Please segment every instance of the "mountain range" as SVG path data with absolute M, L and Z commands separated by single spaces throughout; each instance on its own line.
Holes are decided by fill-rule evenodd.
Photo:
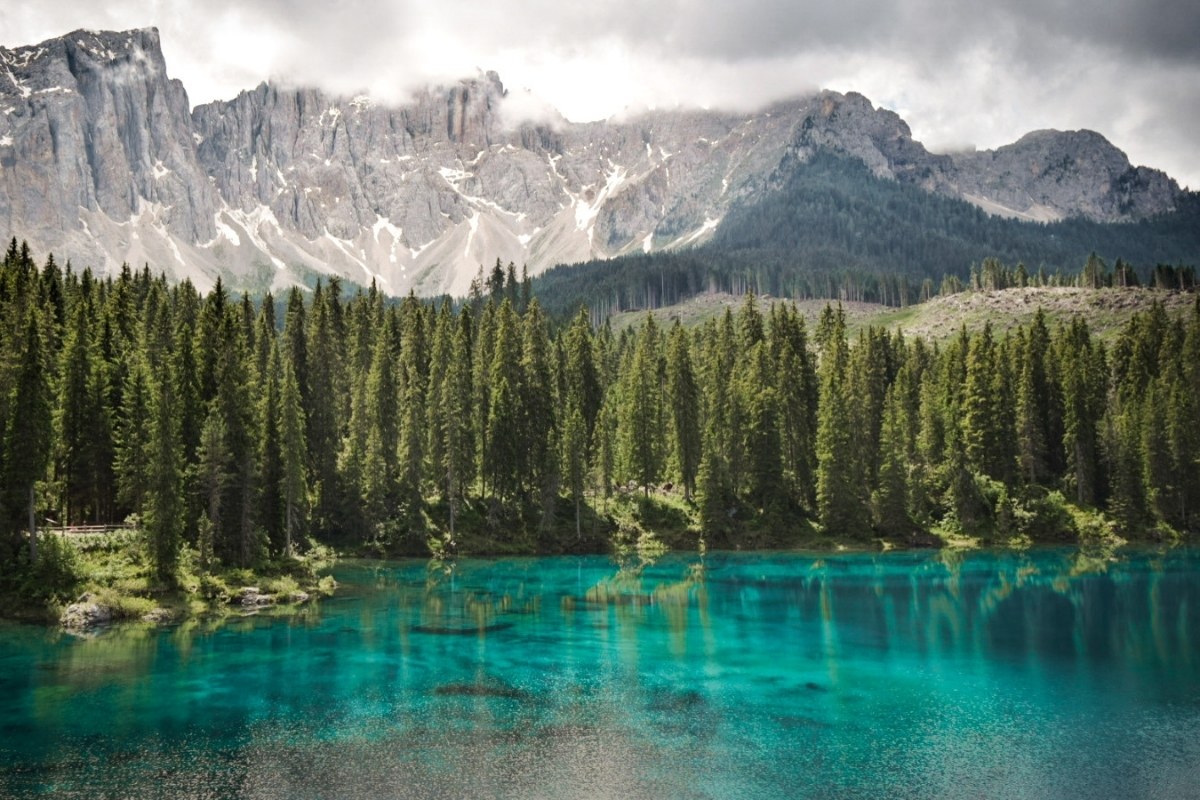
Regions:
M 374 280 L 388 293 L 463 294 L 483 265 L 513 261 L 536 275 L 554 265 L 684 249 L 721 239 L 722 225 L 786 191 L 797 171 L 824 152 L 863 164 L 873 178 L 971 204 L 994 216 L 1039 222 L 1079 219 L 1100 223 L 1132 222 L 1170 215 L 1191 196 L 1162 171 L 1131 165 L 1126 155 L 1095 131 L 1036 131 L 994 151 L 935 154 L 925 149 L 898 115 L 855 93 L 820 92 L 745 114 L 705 110 L 658 110 L 596 123 L 515 119 L 507 92 L 495 72 L 421 92 L 400 106 L 265 83 L 230 100 L 190 107 L 184 85 L 169 77 L 156 29 L 121 32 L 78 31 L 40 44 L 0 50 L 0 235 L 24 238 L 38 251 L 103 271 L 145 264 L 206 289 L 219 277 L 232 286 L 251 290 L 309 283 L 326 273 L 364 284 Z

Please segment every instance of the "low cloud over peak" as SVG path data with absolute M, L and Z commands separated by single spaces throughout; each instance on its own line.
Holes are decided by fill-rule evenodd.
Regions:
M 650 5 L 627 0 L 590 4 L 502 0 L 488 4 L 453 1 L 432 5 L 413 0 L 320 2 L 316 0 L 264 0 L 249 5 L 231 0 L 114 0 L 102 6 L 77 0 L 32 4 L 6 14 L 3 46 L 28 44 L 83 27 L 111 29 L 158 26 L 170 73 L 184 82 L 193 104 L 228 98 L 269 78 L 345 94 L 368 93 L 383 102 L 401 101 L 422 87 L 477 74 L 477 66 L 497 70 L 513 91 L 512 114 L 551 121 L 554 109 L 573 122 L 605 118 L 640 107 L 706 106 L 744 110 L 819 87 L 859 92 L 903 115 L 917 137 L 940 149 L 997 146 L 1035 128 L 1091 128 L 1101 131 L 1137 162 L 1164 169 L 1189 186 L 1200 189 L 1200 160 L 1192 134 L 1200 120 L 1200 8 L 1189 0 L 1124 0 L 1098 5 L 1081 0 L 1009 0 L 981 8 L 943 0 L 896 3 L 879 0 L 849 0 L 836 4 L 767 0 L 725 3 L 714 0 L 668 0 Z

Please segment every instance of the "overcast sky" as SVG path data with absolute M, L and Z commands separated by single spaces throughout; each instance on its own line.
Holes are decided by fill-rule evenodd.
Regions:
M 423 85 L 495 69 L 510 90 L 527 89 L 574 121 L 602 118 L 647 106 L 712 106 L 744 109 L 817 88 L 856 91 L 904 116 L 917 138 L 933 149 L 997 147 L 1034 128 L 1095 128 L 1128 153 L 1133 162 L 1164 169 L 1183 184 L 1200 190 L 1200 1 L 1193 0 L 1003 0 L 982 8 L 955 0 L 841 0 L 812 3 L 801 0 L 683 0 L 570 2 L 565 0 L 136 0 L 5 0 L 0 45 L 33 44 L 78 28 L 111 29 L 158 26 L 170 75 L 183 80 L 193 104 L 229 98 L 268 79 L 396 99 Z

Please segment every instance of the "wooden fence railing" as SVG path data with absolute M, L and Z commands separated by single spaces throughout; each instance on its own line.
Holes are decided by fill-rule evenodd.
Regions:
M 103 535 L 123 531 L 136 530 L 127 525 L 84 525 L 82 526 L 47 526 L 40 529 L 39 533 L 69 536 Z

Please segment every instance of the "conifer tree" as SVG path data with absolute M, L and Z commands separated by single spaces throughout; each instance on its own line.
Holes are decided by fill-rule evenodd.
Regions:
M 1001 399 L 1006 396 L 1000 381 L 1000 363 L 989 322 L 981 332 L 971 338 L 967 359 L 963 402 L 962 435 L 967 467 L 974 472 L 1002 481 L 1006 479 L 1011 469 L 1006 457 L 1008 446 L 1003 425 L 1004 415 L 1000 406 Z
M 313 295 L 306 346 L 308 358 L 305 371 L 308 377 L 308 404 L 305 410 L 309 463 L 314 499 L 315 524 L 320 531 L 331 531 L 336 525 L 340 504 L 337 463 L 339 446 L 341 440 L 340 389 L 335 372 L 335 364 L 340 363 L 334 314 L 335 303 L 326 300 L 326 293 L 318 282 Z
M 0 490 L 12 533 L 27 526 L 43 489 L 69 521 L 101 522 L 141 511 L 159 581 L 172 581 L 180 542 L 196 542 L 208 570 L 216 557 L 250 566 L 261 556 L 264 531 L 272 553 L 292 553 L 307 531 L 311 499 L 316 532 L 420 530 L 428 507 L 453 534 L 462 523 L 463 502 L 486 496 L 490 523 L 541 521 L 544 536 L 561 497 L 573 503 L 575 538 L 582 537 L 589 492 L 603 503 L 619 479 L 648 488 L 662 479 L 678 481 L 686 498 L 697 494 L 705 539 L 718 545 L 748 544 L 731 534 L 770 528 L 753 522 L 813 513 L 830 533 L 906 535 L 939 522 L 986 536 L 1044 529 L 1059 501 L 1047 491 L 1061 487 L 1074 504 L 1095 507 L 1134 536 L 1152 527 L 1194 531 L 1200 522 L 1200 304 L 1183 318 L 1159 305 L 1130 318 L 1109 351 L 1078 318 L 1050 333 L 1043 314 L 998 340 L 989 328 L 932 346 L 870 328 L 849 344 L 844 312 L 828 306 L 817 327 L 819 374 L 800 315 L 787 303 L 761 313 L 755 296 L 691 333 L 677 323 L 665 337 L 653 317 L 616 335 L 606 322 L 595 333 L 584 309 L 557 334 L 524 280 L 499 266 L 498 306 L 481 296 L 461 312 L 409 298 L 387 307 L 375 285 L 343 302 L 339 282 L 317 287 L 308 306 L 301 292 L 291 292 L 283 335 L 277 335 L 270 295 L 258 306 L 244 295 L 234 302 L 220 283 L 203 298 L 186 282 L 170 289 L 147 269 L 106 279 L 35 265 L 29 251 L 12 242 L 0 274 L 0 433 Z M 45 400 L 50 432 L 41 431 L 55 470 L 30 465 L 27 418 L 38 396 Z M 1040 280 L 988 258 L 976 270 L 975 282 L 988 291 Z M 830 289 L 906 298 L 905 283 L 880 275 L 875 286 L 858 279 L 830 283 Z M 1189 280 L 1187 272 L 1163 267 L 1160 280 Z M 1087 280 L 1110 280 L 1098 259 Z M 1114 280 L 1130 281 L 1123 261 Z
M 400 416 L 398 386 L 393 344 L 398 334 L 394 329 L 396 322 L 393 316 L 384 323 L 384 329 L 376 338 L 366 385 L 366 414 L 368 421 L 364 473 L 364 500 L 368 510 L 368 518 L 376 525 L 388 516 L 396 501 L 396 488 L 400 438 L 399 429 Z
M 268 291 L 262 299 L 254 325 L 253 341 L 254 367 L 253 371 L 258 381 L 260 387 L 264 386 L 269 372 L 272 347 L 278 345 L 274 301 L 273 295 Z
M 1106 376 L 1103 350 L 1093 346 L 1088 327 L 1084 321 L 1077 318 L 1062 330 L 1056 344 L 1056 355 L 1062 382 L 1064 417 L 1063 447 L 1067 465 L 1066 486 L 1072 490 L 1076 503 L 1083 506 L 1095 506 L 1099 503 L 1101 478 L 1100 463 L 1100 424 L 1106 402 L 1104 385 Z
M 1200 417 L 1200 299 L 1192 304 L 1178 358 L 1180 373 L 1174 384 L 1170 405 L 1170 438 L 1173 444 L 1176 468 L 1180 477 L 1178 518 L 1182 527 L 1190 531 L 1200 530 L 1200 425 L 1195 424 Z
M 90 399 L 88 405 L 94 415 L 89 422 L 87 435 L 90 440 L 86 451 L 89 457 L 86 482 L 89 494 L 87 503 L 93 522 L 109 522 L 113 520 L 116 484 L 113 469 L 115 452 L 113 434 L 113 416 L 121 406 L 124 377 L 124 367 L 117 352 L 113 326 L 106 313 L 101 317 L 97 344 L 89 389 Z
M 704 392 L 704 421 L 701 464 L 698 476 L 698 487 L 704 496 L 702 514 L 706 528 L 711 524 L 724 527 L 730 511 L 734 506 L 744 467 L 744 412 L 739 394 L 732 389 L 737 358 L 735 324 L 728 308 L 721 320 L 707 330 L 708 347 L 704 360 L 703 380 L 707 386 Z
M 255 438 L 253 405 L 249 395 L 250 384 L 247 366 L 247 352 L 244 334 L 235 317 L 223 329 L 225 338 L 218 368 L 217 392 L 212 406 L 221 416 L 226 432 L 226 440 L 229 457 L 228 468 L 232 477 L 226 488 L 226 511 L 218 545 L 224 548 L 223 554 L 242 567 L 249 567 L 258 560 L 260 543 L 257 539 L 256 513 L 258 506 L 257 456 L 259 448 Z
M 628 372 L 623 383 L 621 413 L 619 418 L 622 458 L 629 475 L 643 488 L 644 493 L 648 498 L 650 486 L 657 482 L 662 468 L 662 406 L 658 331 L 652 315 L 648 314 L 645 323 L 639 333 Z
M 561 469 L 566 488 L 574 505 L 576 537 L 581 537 L 583 500 L 588 483 L 589 473 L 605 434 L 597 429 L 603 395 L 595 354 L 595 344 L 587 311 L 581 308 L 562 338 L 560 378 L 561 388 Z M 607 496 L 609 475 L 600 479 L 604 486 L 601 492 Z M 609 443 L 605 442 L 605 455 L 612 453 Z
M 470 330 L 471 324 L 468 312 L 464 311 L 461 319 L 454 332 L 447 375 L 438 402 L 446 411 L 443 420 L 443 465 L 449 517 L 449 532 L 453 538 L 457 514 L 472 478 L 474 455 L 474 449 L 471 426 L 471 414 L 473 398 Z
M 118 484 L 117 499 L 132 513 L 142 513 L 144 500 L 153 476 L 150 456 L 152 408 L 152 387 L 147 367 L 140 357 L 135 355 L 134 362 L 126 376 L 126 385 L 123 395 L 123 405 L 117 416 L 114 468 Z
M 449 492 L 445 470 L 445 434 L 447 409 L 440 401 L 445 395 L 456 324 L 448 297 L 442 304 L 435 320 L 431 349 L 429 388 L 428 392 L 432 402 L 427 403 L 427 419 L 425 425 L 427 459 L 431 483 L 438 487 L 440 496 L 446 497 Z
M 850 352 L 847 377 L 846 396 L 855 399 L 851 405 L 852 456 L 857 463 L 868 486 L 874 485 L 878 470 L 879 446 L 885 398 L 889 382 L 889 344 L 887 334 L 883 330 L 871 327 L 859 334 L 857 344 Z
M 583 416 L 586 432 L 589 437 L 595 425 L 603 399 L 602 378 L 596 355 L 597 344 L 593 336 L 587 310 L 582 307 L 563 336 L 565 352 L 565 380 L 568 394 L 573 394 Z
M 272 553 L 282 553 L 286 549 L 282 492 L 283 476 L 283 446 L 280 426 L 282 415 L 281 404 L 282 382 L 282 361 L 278 344 L 273 332 L 260 331 L 260 335 L 270 335 L 268 355 L 261 388 L 257 423 L 259 427 L 259 452 L 258 456 L 261 491 L 259 505 L 259 518 L 267 535 L 269 547 Z
M 764 340 L 765 331 L 763 317 L 757 306 L 755 295 L 752 291 L 747 291 L 738 314 L 738 325 L 739 329 L 738 346 L 742 353 L 748 353 L 752 347 Z
M 401 306 L 400 319 L 402 344 L 401 354 L 400 387 L 401 394 L 399 440 L 399 495 L 411 529 L 417 525 L 423 505 L 423 479 L 426 473 L 425 462 L 426 381 L 425 340 L 421 307 L 411 293 Z
M 1106 415 L 1104 446 L 1108 467 L 1109 485 L 1108 511 L 1123 529 L 1132 532 L 1144 526 L 1150 518 L 1145 485 L 1145 464 L 1142 451 L 1144 419 L 1143 412 L 1137 403 L 1127 402 L 1119 409 Z
M 283 362 L 283 376 L 280 393 L 278 430 L 280 434 L 281 456 L 280 494 L 284 512 L 284 541 L 283 554 L 290 557 L 295 551 L 295 544 L 300 534 L 304 531 L 307 503 L 305 423 L 299 383 L 291 360 L 286 358 Z
M 908 459 L 906 454 L 904 426 L 905 414 L 903 392 L 903 385 L 898 381 L 890 385 L 886 396 L 880 443 L 880 465 L 876 487 L 871 499 L 873 520 L 876 530 L 885 535 L 908 535 L 913 528 L 909 513 L 908 482 Z
M 181 447 L 181 468 L 185 476 L 193 471 L 197 462 L 202 429 L 207 412 L 201 393 L 198 365 L 194 348 L 194 339 L 200 299 L 189 284 L 185 283 L 174 291 L 173 350 L 165 371 L 173 384 L 174 406 L 179 425 L 179 435 Z M 185 540 L 195 542 L 199 535 L 198 523 L 202 507 L 199 496 L 190 492 L 183 497 L 185 505 L 183 535 Z
M 1177 493 L 1179 484 L 1170 434 L 1170 398 L 1173 393 L 1168 374 L 1161 374 L 1149 386 L 1142 404 L 1140 453 L 1147 506 L 1155 518 L 1173 524 L 1179 524 L 1177 515 L 1178 503 Z
M 494 305 L 498 307 L 502 302 L 504 298 L 505 280 L 505 272 L 500 258 L 497 258 L 496 262 L 489 274 L 487 281 L 487 287 L 490 299 Z
M 669 337 L 667 361 L 667 392 L 670 410 L 672 455 L 686 498 L 690 500 L 695 491 L 701 456 L 700 403 L 699 389 L 691 358 L 688 337 L 677 320 Z
M 1046 360 L 1050 345 L 1050 336 L 1045 324 L 1044 313 L 1039 309 L 1027 332 L 1021 338 L 1020 370 L 1017 386 L 1016 403 L 1018 454 L 1022 476 L 1028 484 L 1046 484 L 1052 476 L 1057 459 L 1053 457 L 1057 436 L 1054 421 L 1059 413 L 1053 400 L 1054 393 Z
M 57 414 L 57 456 L 59 477 L 62 483 L 64 522 L 84 521 L 88 505 L 95 495 L 90 484 L 93 474 L 95 425 L 100 412 L 95 406 L 93 365 L 94 355 L 90 339 L 91 310 L 86 299 L 80 298 L 75 301 L 71 321 L 61 353 L 59 400 Z
M 856 473 L 851 397 L 847 394 L 849 354 L 846 338 L 844 312 L 839 305 L 825 334 L 820 366 L 821 386 L 817 434 L 817 501 L 820 524 L 829 534 L 860 536 L 867 530 L 866 507 L 861 476 Z
M 765 342 L 760 339 L 751 348 L 747 356 L 748 368 L 742 372 L 740 390 L 746 412 L 745 449 L 749 460 L 748 489 L 753 505 L 764 512 L 783 511 L 785 494 L 782 478 L 782 449 L 778 423 L 778 396 L 773 384 L 773 368 Z
M 367 381 L 372 354 L 373 333 L 368 308 L 360 291 L 347 310 L 350 343 L 347 381 L 349 392 L 349 418 L 342 437 L 338 462 L 338 483 L 345 496 L 339 498 L 339 527 L 350 530 L 361 537 L 379 521 L 372 503 L 366 502 L 367 460 L 368 440 L 372 427 L 367 395 Z
M 525 448 L 528 454 L 525 459 L 527 480 L 544 512 L 550 513 L 559 487 L 557 430 L 555 412 L 557 396 L 551 374 L 551 347 L 544 317 L 539 302 L 534 298 L 522 321 L 522 342 L 519 381 L 519 398 L 522 402 L 521 414 Z
M 6 505 L 16 520 L 20 520 L 23 512 L 29 533 L 30 561 L 37 562 L 37 485 L 44 479 L 52 444 L 52 424 L 50 391 L 37 312 L 31 310 L 28 315 L 9 407 L 9 416 L 5 429 L 5 443 L 3 463 Z
M 176 411 L 173 381 L 168 374 L 153 382 L 153 419 L 150 426 L 147 456 L 150 466 L 146 490 L 145 523 L 150 545 L 149 549 L 156 577 L 162 584 L 173 585 L 176 581 L 176 573 L 183 530 L 182 466 L 178 415 Z
M 494 350 L 488 382 L 490 393 L 484 465 L 492 493 L 502 501 L 514 499 L 521 486 L 527 467 L 527 450 L 523 435 L 524 425 L 515 382 L 520 380 L 521 368 L 521 338 L 518 319 L 510 303 L 504 301 L 498 310 Z
M 566 487 L 574 507 L 575 527 L 576 539 L 581 538 L 582 508 L 587 472 L 587 455 L 590 448 L 586 430 L 586 422 L 577 399 L 568 395 L 566 408 L 563 413 L 562 452 L 562 471 Z
M 215 540 L 222 525 L 225 489 L 231 478 L 227 465 L 229 458 L 226 440 L 227 432 L 222 416 L 214 407 L 206 417 L 202 428 L 196 463 L 192 470 L 191 480 L 201 501 L 203 518 L 198 531 L 201 557 L 200 564 L 202 571 L 208 572 L 213 568 L 216 555 Z
M 495 308 L 490 299 L 484 304 L 473 343 L 474 347 L 472 362 L 472 426 L 476 434 L 476 472 L 480 480 L 480 495 L 488 495 L 492 474 L 487 462 L 490 450 L 489 423 L 491 412 L 491 378 L 495 336 Z
M 795 505 L 810 512 L 815 509 L 815 442 L 818 396 L 819 390 L 812 358 L 807 345 L 807 337 L 803 320 L 793 307 L 777 305 L 772 308 L 769 338 L 775 361 L 775 388 L 778 394 L 783 471 L 788 493 Z
M 299 389 L 302 412 L 308 413 L 310 406 L 308 372 L 308 349 L 307 314 L 302 294 L 298 288 L 293 287 L 289 292 L 283 332 L 283 342 L 281 354 L 290 364 Z

